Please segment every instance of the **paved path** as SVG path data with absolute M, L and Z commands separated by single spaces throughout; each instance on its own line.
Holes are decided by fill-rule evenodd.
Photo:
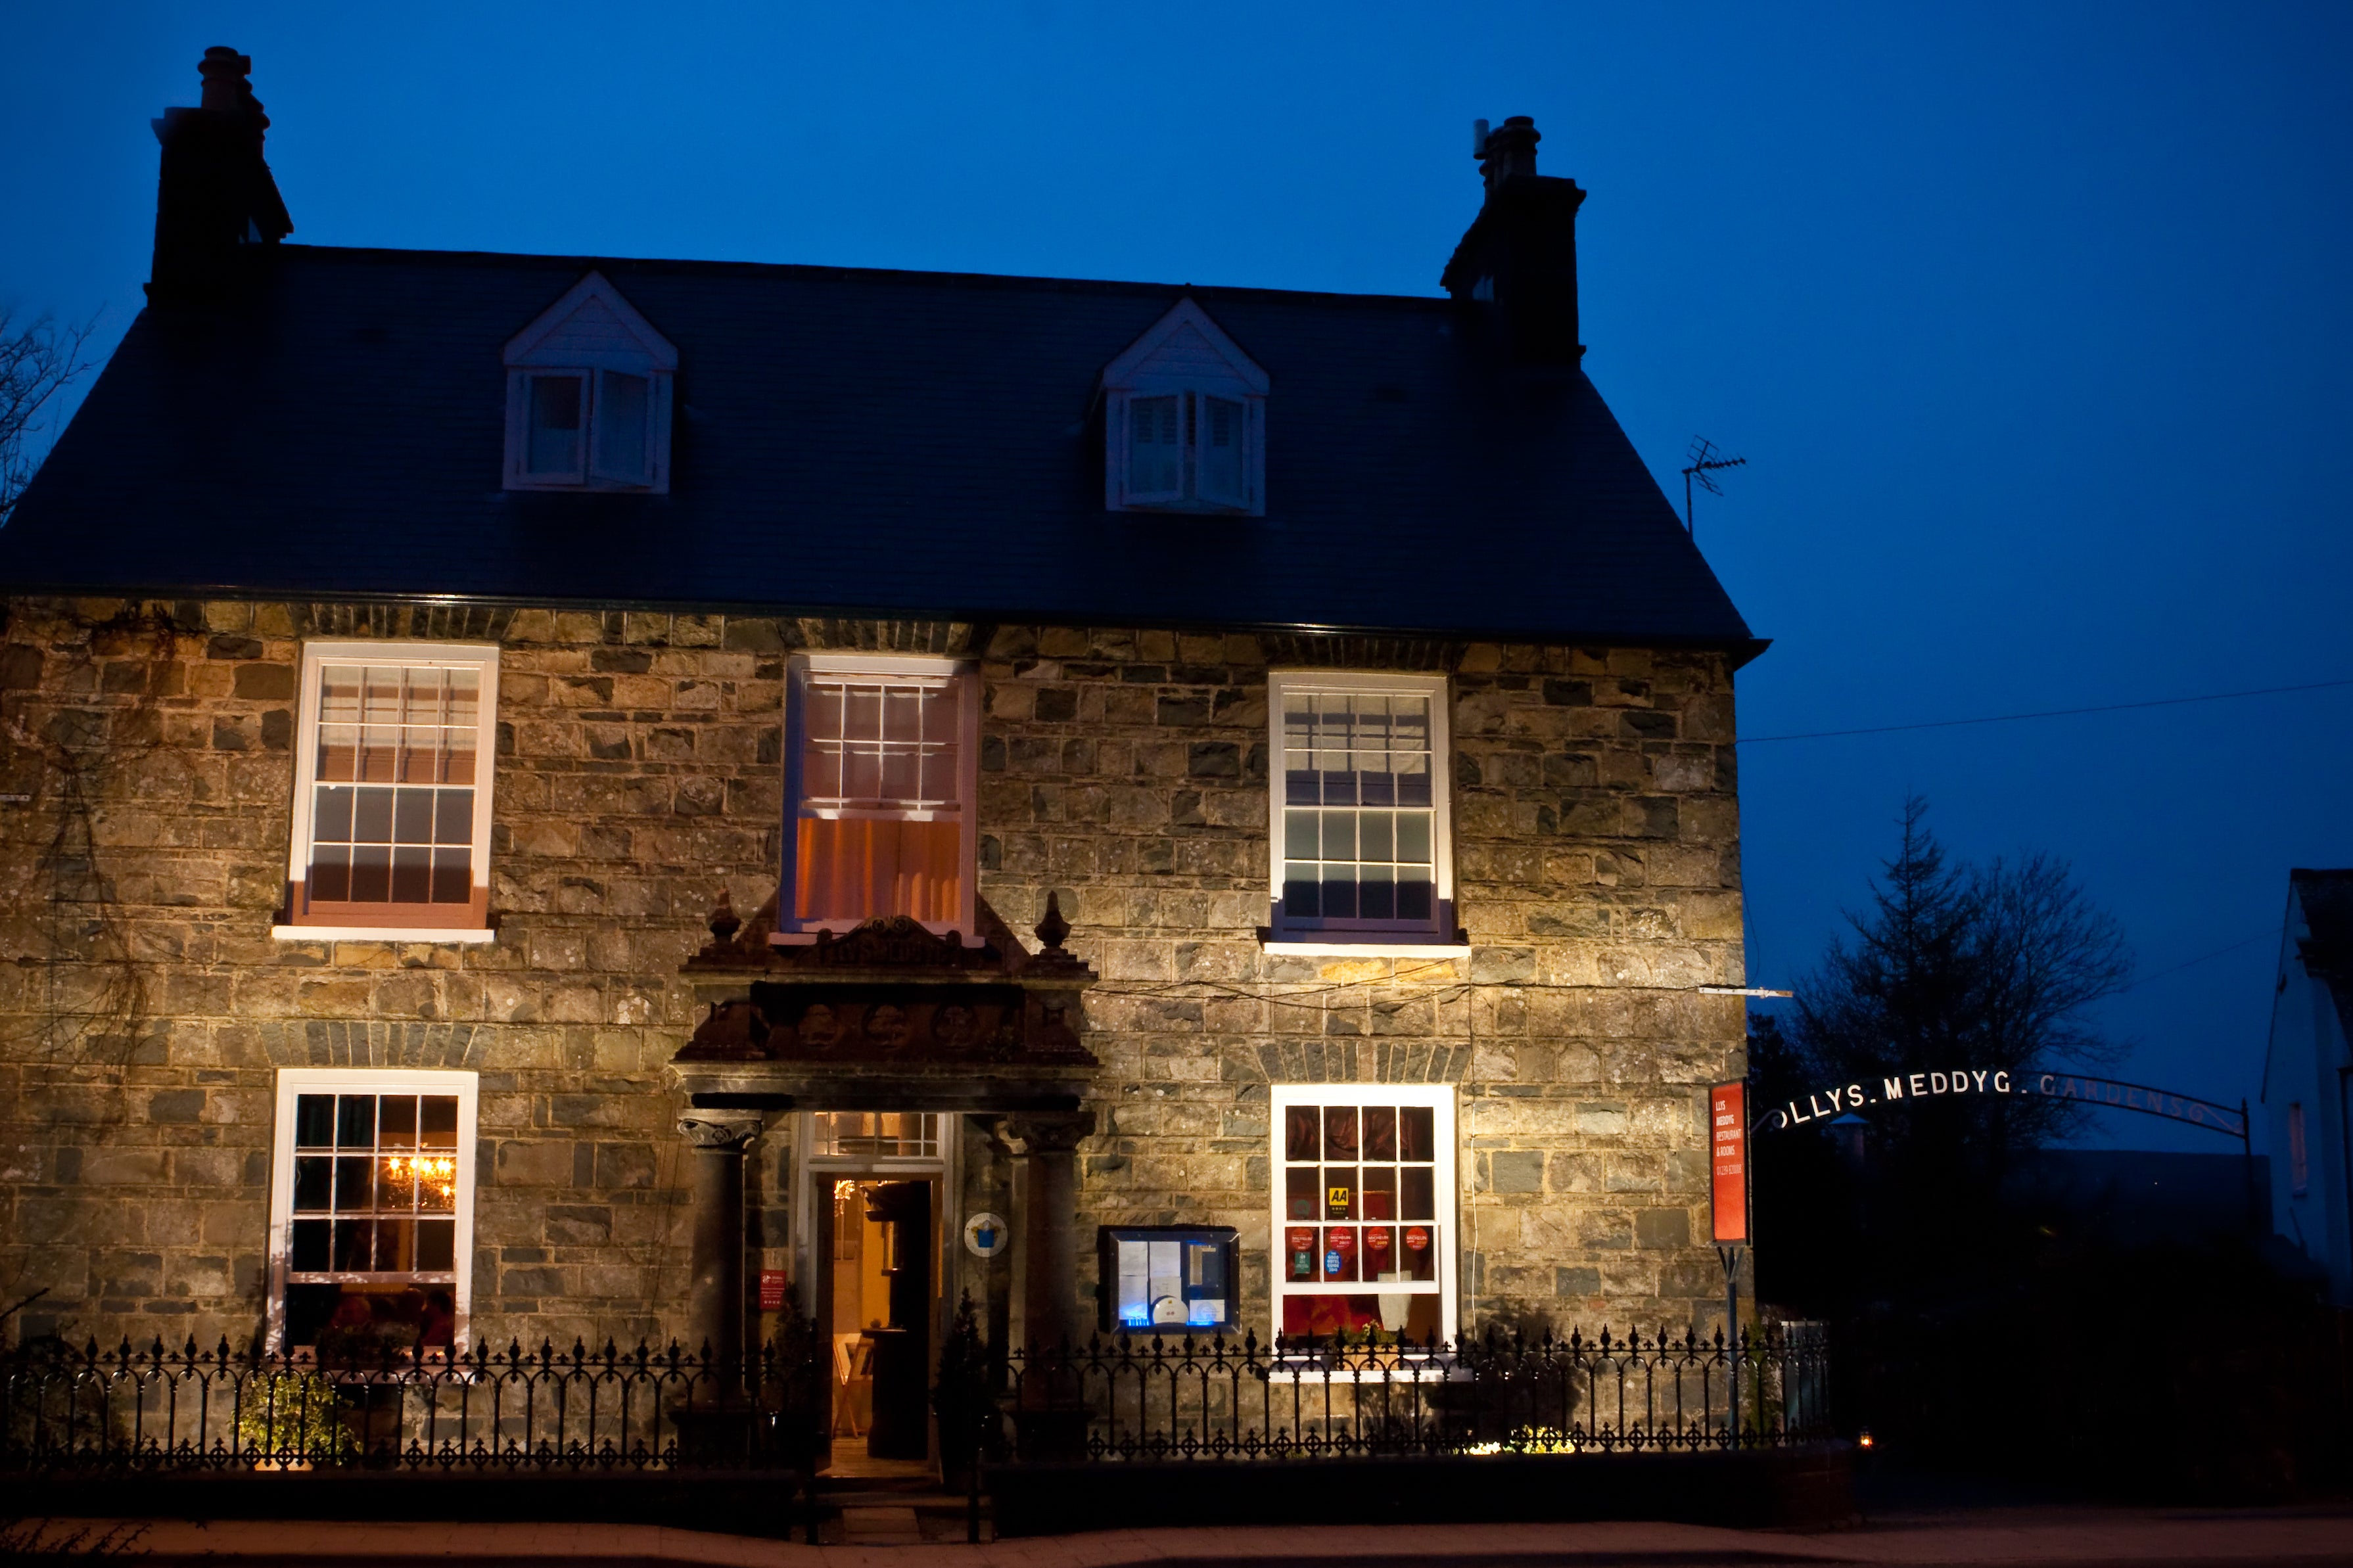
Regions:
M 878 1517 L 841 1545 L 817 1546 L 638 1525 L 217 1521 L 153 1521 L 137 1543 L 147 1568 L 238 1563 L 282 1568 L 307 1563 L 364 1568 L 444 1561 L 500 1568 L 1124 1568 L 1128 1563 L 1160 1568 L 1704 1568 L 1708 1564 L 2067 1565 L 2125 1564 L 2353 1564 L 2353 1508 L 2174 1510 L 2043 1507 L 1885 1516 L 1856 1528 L 1821 1532 L 1749 1531 L 1658 1523 L 1242 1527 L 1102 1532 L 986 1543 L 884 1544 L 906 1521 Z

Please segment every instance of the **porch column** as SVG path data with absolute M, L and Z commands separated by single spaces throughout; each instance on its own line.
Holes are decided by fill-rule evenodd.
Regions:
M 763 1129 L 762 1118 L 752 1113 L 690 1109 L 681 1115 L 677 1127 L 692 1147 L 692 1226 L 687 1340 L 689 1351 L 699 1354 L 706 1342 L 719 1357 L 740 1357 L 745 1350 L 743 1310 L 744 1251 L 744 1153 Z
M 1006 1118 L 1002 1125 L 1007 1139 L 1018 1142 L 1024 1201 L 1021 1217 L 1024 1266 L 1022 1310 L 1025 1338 L 1033 1351 L 1083 1342 L 1089 1331 L 1076 1297 L 1077 1238 L 1075 1232 L 1076 1150 L 1079 1142 L 1094 1131 L 1095 1119 L 1092 1111 L 1021 1112 Z

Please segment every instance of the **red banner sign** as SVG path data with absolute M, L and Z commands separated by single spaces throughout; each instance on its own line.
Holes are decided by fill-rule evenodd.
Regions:
M 1734 1082 L 1711 1087 L 1709 1100 L 1709 1134 L 1714 1240 L 1719 1244 L 1749 1241 L 1748 1145 L 1744 1082 Z
M 779 1311 L 785 1309 L 787 1274 L 783 1270 L 762 1269 L 758 1276 L 760 1310 L 764 1311 Z

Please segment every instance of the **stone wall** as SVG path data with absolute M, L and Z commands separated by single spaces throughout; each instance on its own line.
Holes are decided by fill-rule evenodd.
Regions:
M 1719 1286 L 1705 1242 L 1701 1086 L 1740 1069 L 1741 1004 L 1688 989 L 1742 975 L 1730 683 L 1721 656 L 1303 637 L 399 606 L 15 601 L 0 648 L 0 1306 L 46 1286 L 24 1330 L 248 1336 L 259 1320 L 274 1068 L 322 1065 L 468 1067 L 482 1075 L 473 1320 L 478 1337 L 628 1336 L 671 1327 L 685 1286 L 684 1156 L 660 1067 L 693 1021 L 677 973 L 721 885 L 747 910 L 765 899 L 777 866 L 784 657 L 804 646 L 956 653 L 984 659 L 981 891 L 1019 930 L 1059 889 L 1077 951 L 1104 975 L 1090 1008 L 1103 1089 L 1083 1165 L 1082 1221 L 1231 1223 L 1242 1226 L 1252 1319 L 1263 1321 L 1268 1236 L 1266 1084 L 1324 1079 L 1455 1080 L 1461 1087 L 1467 1317 L 1682 1323 L 1706 1313 Z M 490 945 L 276 941 L 269 933 L 285 889 L 298 640 L 306 635 L 487 639 L 502 644 Z M 1475 945 L 1468 961 L 1270 959 L 1254 934 L 1265 919 L 1268 665 L 1451 671 L 1458 916 Z M 759 1145 L 754 1220 L 769 1267 L 786 1256 L 780 1135 Z

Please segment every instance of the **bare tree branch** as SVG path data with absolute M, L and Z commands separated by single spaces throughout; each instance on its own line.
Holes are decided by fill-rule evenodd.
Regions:
M 0 525 L 5 525 L 31 479 L 56 430 L 56 406 L 62 395 L 91 367 L 85 352 L 99 322 L 96 314 L 81 324 L 60 326 L 47 311 L 26 323 L 0 309 Z

